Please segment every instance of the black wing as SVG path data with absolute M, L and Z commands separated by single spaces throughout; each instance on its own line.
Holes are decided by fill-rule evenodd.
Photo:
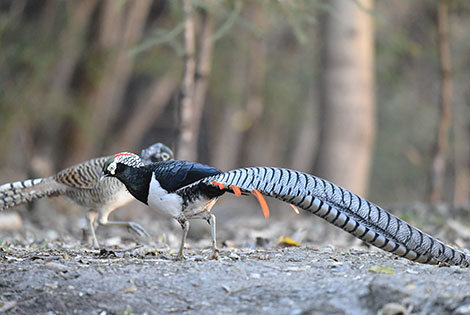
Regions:
M 193 162 L 172 160 L 174 161 L 168 161 L 155 163 L 154 174 L 155 177 L 163 188 L 169 192 L 174 192 L 179 189 L 195 182 L 203 178 L 223 173 L 218 169 L 207 165 Z

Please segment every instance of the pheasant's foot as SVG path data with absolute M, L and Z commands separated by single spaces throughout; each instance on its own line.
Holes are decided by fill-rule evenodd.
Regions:
M 211 257 L 210 255 L 208 259 L 211 260 L 218 260 L 219 258 L 219 251 L 216 247 L 212 252 Z
M 129 229 L 133 231 L 141 237 L 147 237 L 151 239 L 151 235 L 140 225 L 138 223 L 132 222 L 128 222 L 128 229 Z

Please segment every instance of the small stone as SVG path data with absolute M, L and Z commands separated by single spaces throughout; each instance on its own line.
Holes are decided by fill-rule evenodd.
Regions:
M 409 310 L 402 305 L 397 303 L 387 303 L 389 304 L 385 304 L 378 312 L 379 315 L 397 315 L 402 314 L 404 315 L 409 314 Z
M 252 273 L 251 275 L 250 273 L 250 278 L 254 279 L 258 279 L 262 276 L 260 274 L 256 273 Z
M 105 244 L 108 247 L 118 246 L 118 245 L 122 244 L 122 240 L 121 237 L 117 236 L 116 236 L 114 237 L 113 237 L 106 239 Z
M 334 251 L 335 249 L 336 248 L 332 245 L 327 245 L 319 249 L 320 253 L 321 252 L 329 253 Z
M 292 300 L 286 297 L 284 297 L 279 300 L 280 304 L 287 305 L 292 305 L 295 303 Z
M 54 290 L 58 288 L 59 284 L 58 282 L 54 282 L 50 283 L 45 283 L 45 285 L 43 285 L 51 289 L 55 289 Z
M 47 238 L 50 240 L 57 240 L 59 237 L 58 233 L 56 231 L 52 230 L 48 230 L 47 233 Z
M 71 268 L 65 265 L 59 263 L 53 262 L 49 262 L 45 264 L 46 267 L 55 271 L 60 272 L 65 272 L 70 270 Z
M 0 304 L 0 313 L 5 313 L 9 310 L 17 306 L 17 301 L 5 301 Z
M 462 305 L 457 308 L 454 312 L 454 315 L 470 315 L 470 304 L 465 304 L 467 305 Z
M 232 252 L 231 254 L 230 252 L 229 258 L 231 258 L 233 260 L 240 260 L 240 256 Z
M 122 292 L 127 293 L 133 293 L 137 291 L 137 287 L 134 285 L 132 285 L 128 287 L 123 289 Z
M 205 260 L 203 256 L 199 255 L 195 255 L 191 257 L 191 260 L 196 261 L 203 261 Z
M 16 230 L 20 229 L 23 225 L 23 223 L 21 217 L 18 213 L 14 212 L 3 212 L 5 213 L 0 213 L 0 230 L 7 230 L 9 231 Z
M 269 239 L 261 237 L 256 237 L 256 247 L 268 247 L 269 245 L 269 241 L 270 243 Z

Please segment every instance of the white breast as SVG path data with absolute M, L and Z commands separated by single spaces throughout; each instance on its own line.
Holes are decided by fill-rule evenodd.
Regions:
M 148 204 L 150 207 L 162 213 L 172 216 L 173 218 L 177 218 L 181 213 L 183 200 L 178 194 L 170 193 L 161 187 L 160 183 L 154 178 L 152 178 L 149 189 Z

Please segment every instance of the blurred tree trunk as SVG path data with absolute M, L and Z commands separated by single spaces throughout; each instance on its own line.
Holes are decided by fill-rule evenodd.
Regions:
M 212 36 L 214 27 L 213 16 L 206 10 L 201 10 L 201 27 L 200 36 L 198 41 L 200 47 L 198 53 L 196 62 L 195 49 L 195 25 L 193 8 L 190 0 L 183 0 L 183 4 L 185 15 L 185 70 L 182 88 L 180 134 L 177 147 L 178 151 L 178 158 L 184 160 L 197 160 L 198 141 L 201 121 L 203 113 L 211 67 L 213 46 Z M 206 0 L 206 5 L 211 5 L 211 0 Z
M 318 144 L 318 135 L 317 122 L 315 118 L 315 109 L 314 107 L 316 98 L 315 97 L 314 88 L 312 87 L 307 101 L 303 107 L 303 114 L 299 123 L 295 138 L 295 143 L 292 152 L 288 157 L 288 162 L 291 168 L 309 173 L 312 173 L 312 165 Z
M 263 117 L 262 126 L 258 126 L 251 131 L 250 138 L 244 142 L 244 148 L 248 154 L 247 165 L 263 165 L 281 167 L 285 166 L 285 156 L 289 143 L 288 144 L 289 137 L 288 126 L 285 121 L 284 116 L 286 115 L 264 113 Z
M 49 38 L 54 29 L 53 28 L 55 20 L 55 18 L 58 12 L 59 6 L 59 0 L 47 0 L 42 11 L 42 17 L 40 23 L 41 35 L 46 38 Z
M 244 111 L 242 104 L 242 98 L 239 94 L 244 94 L 245 88 L 244 84 L 246 75 L 246 55 L 242 53 L 231 53 L 228 64 L 231 76 L 229 81 L 230 91 L 237 91 L 228 95 L 226 106 L 213 105 L 219 107 L 220 116 L 213 120 L 218 122 L 218 130 L 214 133 L 213 141 L 215 149 L 213 153 L 213 157 L 211 163 L 222 170 L 229 170 L 237 167 L 238 162 L 239 149 L 241 145 L 242 135 L 246 128 L 246 121 L 243 116 Z
M 251 2 L 247 4 L 246 9 L 250 23 L 255 26 L 258 33 L 253 34 L 247 39 L 248 55 L 247 77 L 245 79 L 247 100 L 245 104 L 244 115 L 249 119 L 250 123 L 247 129 L 242 136 L 242 140 L 239 142 L 240 146 L 237 151 L 239 155 L 239 163 L 244 164 L 250 163 L 250 155 L 249 150 L 254 144 L 255 136 L 254 138 L 255 127 L 259 124 L 264 111 L 264 92 L 267 62 L 267 46 L 266 39 L 264 38 L 267 25 L 267 21 L 266 8 L 259 4 Z
M 69 125 L 63 121 L 68 120 L 73 104 L 67 98 L 71 89 L 70 83 L 82 49 L 91 16 L 96 5 L 97 0 L 88 0 L 73 2 L 63 2 L 55 0 L 47 0 L 40 9 L 40 19 L 37 26 L 38 31 L 35 37 L 43 39 L 37 42 L 38 48 L 45 43 L 58 42 L 52 51 L 50 61 L 45 61 L 46 58 L 38 56 L 36 64 L 48 64 L 48 71 L 42 71 L 38 72 L 40 79 L 29 79 L 29 87 L 25 89 L 30 93 L 34 91 L 35 96 L 31 97 L 32 103 L 36 103 L 41 109 L 41 119 L 32 120 L 34 126 L 30 126 L 34 136 L 33 155 L 30 172 L 33 176 L 35 172 L 33 164 L 35 160 L 46 159 L 57 169 L 63 166 L 63 160 L 66 150 L 64 150 L 64 138 L 61 131 Z
M 97 3 L 97 0 L 84 0 L 82 1 L 68 3 L 70 15 L 68 16 L 66 28 L 60 32 L 59 45 L 60 57 L 54 66 L 52 81 L 50 85 L 51 94 L 58 96 L 60 101 L 69 87 L 71 79 L 81 51 L 82 51 L 86 33 L 92 14 Z M 48 20 L 52 20 L 50 16 L 47 16 Z
M 88 159 L 101 151 L 104 141 L 107 140 L 106 146 L 109 148 L 112 144 L 110 139 L 105 138 L 120 111 L 119 111 L 126 88 L 132 72 L 134 57 L 129 54 L 129 49 L 135 45 L 140 39 L 144 28 L 152 1 L 148 0 L 131 1 L 123 3 L 122 7 L 118 7 L 121 3 L 111 0 L 102 1 L 97 45 L 104 56 L 104 64 L 100 70 L 100 76 L 96 85 L 86 98 L 84 102 L 91 113 L 91 122 L 86 125 L 87 130 L 80 130 L 77 135 L 72 135 L 74 146 L 67 162 L 72 163 Z
M 68 106 L 67 112 L 71 112 L 72 103 L 67 101 L 67 97 L 71 89 L 71 83 L 74 72 L 78 63 L 86 41 L 86 34 L 92 15 L 97 4 L 97 0 L 84 0 L 82 1 L 70 2 L 65 4 L 68 12 L 65 28 L 59 33 L 58 46 L 58 56 L 52 70 L 52 74 L 46 101 L 48 105 L 58 109 L 50 111 L 54 112 L 61 110 L 65 112 L 64 108 Z M 51 163 L 60 169 L 67 165 L 60 165 L 66 156 L 66 152 L 63 148 L 68 145 L 68 136 L 62 136 L 60 128 L 66 129 L 69 124 L 74 122 L 69 116 L 54 127 L 55 132 L 58 136 L 48 141 L 54 152 L 51 156 L 56 160 Z M 52 22 L 46 22 L 55 20 L 51 16 L 57 9 L 57 0 L 51 0 L 46 4 L 43 21 L 43 32 L 48 33 L 52 32 Z
M 441 201 L 445 179 L 446 161 L 448 150 L 449 132 L 452 119 L 452 87 L 451 64 L 451 60 L 448 35 L 448 0 L 439 0 L 437 10 L 438 36 L 438 40 L 440 59 L 441 85 L 441 100 L 440 100 L 438 128 L 434 146 L 432 161 L 429 180 L 428 198 L 431 203 L 435 203 Z
M 250 148 L 253 144 L 254 127 L 259 125 L 261 117 L 264 111 L 263 94 L 266 70 L 266 59 L 267 51 L 265 35 L 267 20 L 265 7 L 255 2 L 248 2 L 244 8 L 247 20 L 256 32 L 248 33 L 247 37 L 244 32 L 237 37 L 238 45 L 246 49 L 232 53 L 231 71 L 233 75 L 231 81 L 232 90 L 237 92 L 228 99 L 233 101 L 223 108 L 223 115 L 220 130 L 217 136 L 216 149 L 214 156 L 214 164 L 221 169 L 227 170 L 249 164 L 251 155 Z M 238 94 L 243 96 L 237 99 Z
M 194 138 L 193 129 L 193 117 L 195 113 L 194 100 L 194 83 L 196 70 L 195 51 L 195 32 L 194 11 L 192 5 L 191 0 L 183 0 L 184 16 L 184 37 L 185 59 L 183 80 L 181 88 L 181 106 L 180 129 L 180 134 L 177 146 L 177 158 L 185 160 L 195 160 L 197 145 L 193 143 L 198 140 Z
M 14 26 L 19 24 L 22 22 L 24 10 L 26 5 L 27 0 L 18 0 L 16 1 L 11 1 L 8 14 L 8 24 L 10 24 L 10 27 L 14 27 Z
M 139 144 L 144 135 L 152 126 L 152 125 L 164 110 L 177 86 L 177 82 L 171 75 L 166 75 L 153 82 L 141 98 L 139 98 L 132 114 L 118 133 L 117 137 L 119 140 L 113 147 L 112 152 L 116 152 L 124 150 L 135 152 L 140 152 Z
M 375 132 L 374 53 L 372 16 L 365 10 L 373 8 L 373 0 L 334 0 L 330 2 L 332 14 L 327 17 L 325 22 L 324 36 L 325 42 L 322 98 L 321 107 L 321 119 L 322 123 L 320 133 L 318 157 L 316 168 L 318 174 L 360 195 L 365 195 L 367 192 Z
M 470 203 L 470 146 L 467 144 L 470 143 L 470 115 L 464 115 L 460 119 L 456 115 L 454 129 L 455 137 L 455 145 L 454 149 L 455 153 L 455 180 L 453 202 L 457 205 L 464 205 Z M 462 105 L 467 107 L 462 112 L 470 113 L 470 97 L 465 104 Z M 460 145 L 465 143 L 468 145 Z

